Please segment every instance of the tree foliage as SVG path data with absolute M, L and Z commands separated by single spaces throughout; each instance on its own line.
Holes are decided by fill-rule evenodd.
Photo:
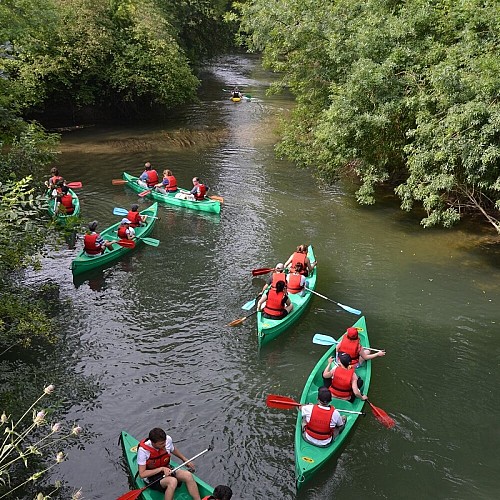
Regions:
M 325 3 L 318 0 L 279 0 L 272 2 L 255 0 L 235 6 L 240 11 L 242 36 L 251 49 L 264 51 L 264 62 L 271 68 L 282 73 L 279 85 L 288 87 L 297 97 L 297 106 L 285 127 L 279 151 L 304 166 L 313 168 L 325 178 L 335 180 L 347 170 L 355 172 L 362 183 L 357 193 L 358 202 L 366 204 L 375 203 L 376 186 L 386 182 L 393 185 L 404 210 L 411 210 L 416 202 L 426 210 L 427 216 L 421 221 L 424 226 L 440 225 L 448 226 L 458 221 L 465 212 L 478 211 L 500 232 L 500 225 L 495 215 L 500 207 L 499 146 L 500 121 L 499 116 L 500 74 L 499 70 L 500 4 L 494 1 L 468 0 L 457 2 L 450 0 L 339 0 Z

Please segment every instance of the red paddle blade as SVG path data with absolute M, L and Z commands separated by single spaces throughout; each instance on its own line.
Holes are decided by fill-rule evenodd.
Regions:
M 369 401 L 368 402 L 372 410 L 373 414 L 378 421 L 387 428 L 391 428 L 395 426 L 395 422 L 385 411 L 380 408 L 379 408 L 374 405 Z
M 135 248 L 136 243 L 132 240 L 127 240 L 123 239 L 116 242 L 119 245 L 123 247 L 130 248 Z
M 224 201 L 223 197 L 219 196 L 211 195 L 213 196 L 208 196 L 208 198 L 215 201 L 219 201 L 221 203 L 225 202 Z
M 270 272 L 274 271 L 274 268 L 258 268 L 260 269 L 256 269 L 252 270 L 252 275 L 254 276 L 258 276 L 270 273 Z
M 278 395 L 268 395 L 266 399 L 266 405 L 271 408 L 282 409 L 291 409 L 295 407 L 302 406 L 298 402 L 289 397 L 282 396 Z
M 83 186 L 82 182 L 78 182 L 80 181 L 76 182 L 72 182 L 65 184 L 71 189 L 73 189 L 82 188 Z
M 139 193 L 138 194 L 139 197 L 143 197 L 151 193 L 151 190 L 147 190 L 143 191 Z
M 112 179 L 112 185 L 124 185 L 128 183 L 128 181 L 121 179 Z
M 146 488 L 141 488 L 143 489 L 138 489 L 130 491 L 123 495 L 118 498 L 117 500 L 133 500 L 137 499 Z

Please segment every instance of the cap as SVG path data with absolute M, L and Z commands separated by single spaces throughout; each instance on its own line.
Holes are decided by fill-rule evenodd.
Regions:
M 89 230 L 94 231 L 97 227 L 98 223 L 97 221 L 93 221 L 88 224 Z
M 344 365 L 344 367 L 348 367 L 351 362 L 351 356 L 347 353 L 345 353 L 341 352 L 343 353 L 339 353 L 338 358 L 342 365 Z
M 347 335 L 349 339 L 354 340 L 359 338 L 357 337 L 359 337 L 357 328 L 353 327 L 349 327 L 347 330 Z
M 137 204 L 133 204 L 131 207 L 131 211 L 137 211 L 139 207 L 139 205 Z
M 330 403 L 332 399 L 332 395 L 330 391 L 327 387 L 320 387 L 318 390 L 318 401 L 326 403 Z
M 122 226 L 124 224 L 131 224 L 131 221 L 127 218 L 123 218 L 121 221 Z
M 282 263 L 278 263 L 277 265 L 276 263 L 275 269 L 278 270 L 283 270 L 284 268 L 284 264 Z

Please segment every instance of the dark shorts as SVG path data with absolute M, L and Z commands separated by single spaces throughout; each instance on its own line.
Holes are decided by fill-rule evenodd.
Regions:
M 288 313 L 288 311 L 284 310 L 282 314 L 277 316 L 266 314 L 268 313 L 263 312 L 262 315 L 265 318 L 275 320 L 279 320 L 284 318 Z
M 159 473 L 155 475 L 150 477 L 149 480 L 148 484 L 152 485 L 150 487 L 150 488 L 157 491 L 164 492 L 166 488 L 164 488 L 160 483 L 162 482 L 159 479 L 163 477 L 163 473 Z M 171 476 L 175 477 L 176 473 L 174 472 Z M 181 484 L 179 481 L 177 486 L 178 488 Z M 152 484 L 154 481 L 158 481 L 153 484 Z

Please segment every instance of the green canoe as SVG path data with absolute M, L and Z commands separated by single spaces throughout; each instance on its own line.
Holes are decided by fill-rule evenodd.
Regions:
M 138 470 L 137 459 L 137 450 L 138 440 L 123 430 L 120 437 L 124 454 L 130 474 L 133 479 L 134 488 L 140 489 L 147 485 L 137 474 Z M 141 498 L 144 500 L 164 500 L 164 494 L 158 491 L 148 488 L 142 492 Z M 213 493 L 213 488 L 209 485 L 194 475 L 199 491 L 201 499 Z M 189 494 L 184 483 L 180 483 L 183 485 L 177 489 L 174 496 L 174 500 L 191 500 L 192 498 Z M 174 467 L 180 465 L 172 460 L 170 464 Z
M 201 201 L 194 201 L 176 198 L 176 193 L 162 194 L 164 193 L 159 192 L 152 188 L 150 192 L 146 196 L 160 202 L 176 206 L 202 211 L 220 214 L 221 208 L 221 202 L 207 198 Z M 138 178 L 130 175 L 124 172 L 123 175 L 123 179 L 129 183 L 126 185 L 138 193 L 144 192 L 147 189 L 137 183 Z M 187 190 L 180 188 L 180 191 L 189 192 Z
M 258 341 L 260 347 L 274 339 L 292 325 L 303 313 L 312 296 L 311 292 L 306 291 L 304 296 L 297 294 L 288 294 L 293 305 L 292 311 L 281 320 L 272 320 L 263 317 L 260 311 L 257 314 Z M 312 290 L 316 289 L 317 267 L 315 267 L 312 272 L 307 278 L 308 288 Z M 308 246 L 308 257 L 311 262 L 315 261 L 314 253 L 312 246 Z
M 47 193 L 47 197 L 48 211 L 49 215 L 57 220 L 60 224 L 65 224 L 68 219 L 73 218 L 79 217 L 81 211 L 80 206 L 79 198 L 74 191 L 70 189 L 69 193 L 72 197 L 74 209 L 73 213 L 69 215 L 65 213 L 61 212 L 55 213 L 56 205 L 56 199 L 51 197 L 51 193 L 50 189 Z
M 346 425 L 342 433 L 327 447 L 320 447 L 307 443 L 302 436 L 302 419 L 299 411 L 297 418 L 295 434 L 295 455 L 296 485 L 298 489 L 308 480 L 339 450 L 349 434 L 353 429 L 359 415 L 339 412 L 347 417 Z M 332 345 L 315 366 L 306 383 L 300 400 L 300 404 L 317 403 L 317 396 L 318 388 L 323 385 L 322 373 L 330 356 L 335 357 L 335 351 L 336 345 Z M 335 408 L 359 412 L 363 410 L 364 401 L 358 398 L 352 403 L 339 399 L 333 398 L 332 403 Z M 370 386 L 371 372 L 371 361 L 367 361 L 361 367 L 356 370 L 356 374 L 363 379 L 364 383 L 361 390 L 366 395 Z M 362 317 L 352 326 L 360 328 L 359 336 L 362 346 L 369 347 L 369 342 L 365 319 Z
M 86 254 L 82 249 L 77 256 L 72 262 L 71 267 L 74 276 L 107 264 L 121 257 L 133 249 L 128 247 L 123 247 L 115 243 L 112 251 L 106 250 L 103 254 L 93 255 Z M 151 217 L 156 217 L 159 204 L 155 203 L 139 213 L 143 215 L 148 215 L 152 218 L 148 218 L 145 226 L 134 228 L 136 236 L 135 240 L 136 246 L 141 243 L 142 238 L 147 237 L 152 231 L 156 219 Z M 121 223 L 119 222 L 100 232 L 104 240 L 113 241 L 118 240 L 117 231 Z

